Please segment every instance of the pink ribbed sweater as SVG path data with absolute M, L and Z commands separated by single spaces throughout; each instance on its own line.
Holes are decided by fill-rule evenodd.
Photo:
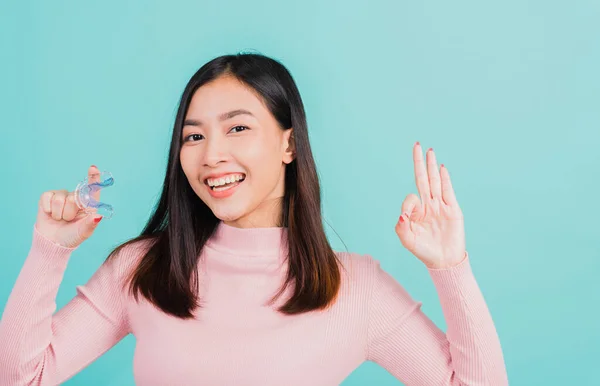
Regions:
M 136 385 L 338 385 L 365 360 L 375 361 L 407 385 L 508 385 L 501 348 L 493 322 L 470 267 L 468 254 L 460 265 L 447 269 L 427 269 L 439 296 L 447 327 L 446 335 L 421 311 L 420 306 L 395 279 L 380 268 L 379 262 L 368 255 L 337 253 L 346 270 L 342 270 L 342 288 L 336 303 L 328 310 L 286 317 L 273 310 L 289 293 L 273 306 L 263 305 L 279 287 L 284 274 L 285 228 L 240 229 L 222 224 L 203 250 L 199 265 L 202 308 L 194 320 L 180 320 L 162 313 L 143 298 L 137 302 L 121 289 L 125 275 L 134 267 L 144 249 L 142 242 L 124 249 L 116 259 L 102 265 L 85 285 L 77 286 L 77 295 L 54 315 L 56 295 L 72 251 L 48 240 L 34 228 L 32 246 L 6 305 L 0 325 L 0 385 L 56 385 L 71 377 L 130 333 L 137 338 L 133 366 Z

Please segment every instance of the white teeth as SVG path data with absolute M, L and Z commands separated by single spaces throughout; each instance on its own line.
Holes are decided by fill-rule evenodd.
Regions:
M 232 188 L 232 186 L 230 185 L 226 185 L 228 186 L 224 186 L 214 187 L 213 190 L 216 191 L 222 191 L 227 190 Z
M 234 175 L 230 175 L 223 178 L 215 179 L 208 179 L 207 182 L 209 186 L 214 187 L 222 186 L 223 185 L 232 183 L 240 180 L 244 178 L 244 176 L 240 174 L 236 174 Z

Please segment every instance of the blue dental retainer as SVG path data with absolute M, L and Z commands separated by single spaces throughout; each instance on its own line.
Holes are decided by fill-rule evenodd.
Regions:
M 98 197 L 99 191 L 114 184 L 114 179 L 111 173 L 106 171 L 91 175 L 92 182 L 89 178 L 86 178 L 78 184 L 74 192 L 75 202 L 79 208 L 85 212 L 90 214 L 92 213 L 100 215 L 108 219 L 112 217 L 114 212 L 113 207 L 109 204 L 98 201 L 95 197 Z

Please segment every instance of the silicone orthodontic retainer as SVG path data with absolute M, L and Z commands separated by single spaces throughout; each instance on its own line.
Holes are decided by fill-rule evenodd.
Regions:
M 109 204 L 98 201 L 94 198 L 96 193 L 102 189 L 114 185 L 114 179 L 111 173 L 106 171 L 97 173 L 97 175 L 93 174 L 91 183 L 87 177 L 78 184 L 74 192 L 75 201 L 78 207 L 87 213 L 92 213 L 97 214 L 109 219 L 114 215 L 113 207 Z

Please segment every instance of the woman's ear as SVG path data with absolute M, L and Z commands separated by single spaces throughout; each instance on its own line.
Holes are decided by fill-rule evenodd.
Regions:
M 283 162 L 287 164 L 291 163 L 295 158 L 296 154 L 296 150 L 293 127 L 284 132 L 285 151 L 283 157 Z

